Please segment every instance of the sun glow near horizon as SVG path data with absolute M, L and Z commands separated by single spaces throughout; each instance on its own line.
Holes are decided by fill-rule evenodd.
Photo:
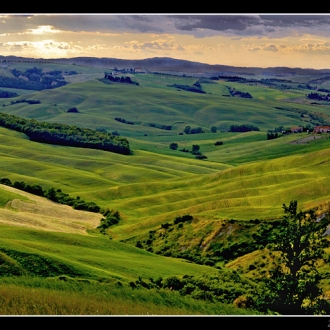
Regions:
M 53 58 L 86 56 L 91 57 L 110 57 L 124 59 L 141 59 L 155 57 L 168 57 L 211 64 L 251 67 L 271 67 L 280 66 L 324 69 L 330 67 L 330 21 L 330 16 L 309 17 L 274 15 L 270 17 L 263 15 L 177 15 L 132 15 L 97 14 L 93 15 L 67 14 L 39 14 L 35 15 L 0 15 L 0 54 L 5 56 L 9 55 L 38 58 Z

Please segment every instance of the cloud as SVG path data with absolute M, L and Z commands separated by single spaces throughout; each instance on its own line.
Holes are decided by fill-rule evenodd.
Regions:
M 258 15 L 179 15 L 177 16 L 171 16 L 175 21 L 175 25 L 178 30 L 191 31 L 201 29 L 206 29 L 216 31 L 227 31 L 225 30 L 241 31 L 245 30 L 248 26 L 260 24 L 261 21 Z
M 272 44 L 273 45 L 268 45 L 263 48 L 263 50 L 268 51 L 274 52 L 278 52 L 278 48 L 277 46 Z
M 329 42 L 326 42 L 322 43 L 309 43 L 297 46 L 298 47 L 293 48 L 293 50 L 302 53 L 308 53 L 322 55 L 330 55 L 330 44 Z
M 124 14 L 33 14 L 29 15 L 0 15 L 0 40 L 2 54 L 49 58 L 83 56 L 130 58 L 146 58 L 152 56 L 169 56 L 215 64 L 263 65 L 278 63 L 295 63 L 295 58 L 299 57 L 301 62 L 310 63 L 312 59 L 316 66 L 328 67 L 328 62 L 325 55 L 329 55 L 330 48 L 330 15 L 257 14 Z M 317 55 L 321 57 L 314 61 Z
M 264 14 L 260 15 L 244 14 L 204 14 L 200 15 L 196 14 L 181 14 L 177 15 L 159 14 L 147 14 L 143 15 L 137 14 L 48 14 L 46 15 L 39 14 L 35 15 L 4 15 L 0 16 L 0 31 L 6 33 L 34 31 L 38 31 L 38 27 L 49 27 L 48 32 L 63 31 L 80 32 L 84 31 L 89 32 L 112 33 L 166 33 L 191 35 L 198 38 L 207 37 L 218 35 L 237 36 L 283 36 L 292 34 L 293 30 L 296 34 L 315 33 L 319 35 L 327 35 L 330 28 L 330 15 L 307 15 L 281 14 L 277 15 L 273 14 L 268 15 Z
M 23 56 L 30 56 L 28 54 L 37 54 L 37 56 L 53 57 L 54 55 L 58 56 L 62 55 L 66 55 L 68 51 L 79 50 L 79 48 L 64 42 L 58 42 L 51 40 L 45 40 L 41 41 L 37 41 L 33 42 L 29 41 L 9 42 L 2 43 L 2 47 L 8 51 L 13 52 L 23 53 Z
M 29 34 L 29 33 L 33 34 L 37 34 L 54 33 L 58 33 L 62 31 L 58 30 L 57 30 L 52 27 L 53 26 L 47 25 L 38 26 L 38 27 L 34 29 L 30 29 L 25 33 Z
M 192 34 L 196 37 L 204 37 L 217 35 L 238 36 L 266 36 L 272 38 L 283 37 L 291 35 L 294 33 L 297 35 L 310 34 L 314 34 L 322 36 L 328 36 L 330 27 L 330 15 L 296 15 L 292 14 L 284 15 L 251 15 L 247 14 L 243 15 L 224 15 L 220 14 L 216 15 L 180 15 L 170 16 L 174 21 L 174 25 L 178 32 Z

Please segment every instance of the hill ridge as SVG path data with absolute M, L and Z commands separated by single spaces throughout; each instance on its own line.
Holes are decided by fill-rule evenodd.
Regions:
M 147 70 L 164 72 L 168 71 L 179 72 L 184 72 L 192 74 L 204 73 L 223 74 L 227 73 L 244 74 L 281 74 L 308 74 L 319 73 L 330 74 L 330 69 L 312 69 L 284 67 L 269 67 L 265 68 L 255 67 L 241 67 L 217 64 L 210 64 L 166 57 L 157 57 L 134 60 L 102 57 L 82 57 L 60 58 L 47 59 L 41 58 L 35 58 L 12 56 L 4 56 L 0 55 L 0 60 L 3 62 L 15 62 L 28 61 L 31 63 L 56 63 L 82 65 L 86 66 L 102 68 L 114 68 L 116 67 L 120 69 L 127 68 L 136 68 L 140 67 Z

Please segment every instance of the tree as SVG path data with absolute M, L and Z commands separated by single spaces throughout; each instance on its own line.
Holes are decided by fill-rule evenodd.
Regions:
M 211 130 L 212 133 L 216 133 L 217 131 L 217 127 L 216 126 L 212 126 L 211 129 Z
M 78 113 L 79 112 L 77 108 L 76 107 L 72 107 L 68 109 L 67 112 L 70 113 Z
M 186 134 L 190 134 L 191 130 L 191 127 L 190 126 L 186 126 L 184 130 L 184 131 Z
M 193 145 L 192 148 L 192 153 L 196 155 L 197 154 L 198 154 L 200 150 L 200 146 L 198 145 Z
M 297 201 L 291 201 L 289 206 L 283 204 L 284 214 L 280 227 L 275 234 L 273 249 L 279 253 L 279 257 L 275 260 L 275 268 L 270 272 L 269 277 L 264 279 L 261 286 L 262 290 L 260 294 L 258 304 L 264 311 L 269 310 L 282 314 L 292 315 L 325 314 L 329 314 L 330 309 L 329 304 L 326 300 L 322 298 L 322 291 L 319 284 L 321 278 L 316 267 L 316 263 L 324 257 L 324 249 L 327 245 L 327 240 L 324 235 L 326 229 L 329 223 L 327 215 L 320 219 L 317 218 L 316 208 L 306 211 L 297 211 Z
M 51 200 L 55 202 L 58 202 L 57 196 L 55 195 L 57 195 L 55 190 L 52 186 L 52 188 L 50 188 L 46 191 L 44 195 L 46 198 Z
M 176 150 L 178 149 L 178 143 L 173 143 L 175 142 L 171 143 L 169 147 L 171 148 L 169 149 Z

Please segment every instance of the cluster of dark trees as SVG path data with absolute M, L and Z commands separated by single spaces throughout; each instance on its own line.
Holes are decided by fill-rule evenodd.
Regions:
M 140 84 L 137 82 L 132 81 L 130 77 L 128 76 L 125 77 L 123 76 L 120 77 L 116 75 L 108 74 L 106 73 L 104 77 L 104 78 L 109 80 L 113 82 L 124 83 L 138 85 Z
M 210 79 L 215 80 L 220 80 L 220 79 L 229 81 L 234 82 L 246 82 L 247 79 L 242 77 L 236 76 L 230 76 L 223 75 L 219 76 L 215 76 L 210 78 Z
M 270 140 L 275 139 L 279 137 L 279 133 L 278 132 L 268 131 L 267 134 L 267 140 Z
M 17 93 L 13 92 L 0 90 L 0 98 L 10 98 L 17 97 L 18 95 Z
M 199 83 L 195 83 L 193 86 L 185 85 L 175 84 L 171 85 L 167 85 L 168 87 L 172 87 L 176 88 L 180 90 L 183 90 L 191 92 L 200 93 L 205 93 L 202 89 L 200 84 Z
M 234 88 L 231 87 L 229 88 L 228 89 L 231 96 L 236 96 L 244 98 L 252 98 L 252 95 L 250 94 L 251 93 L 238 91 Z
M 184 129 L 184 133 L 187 134 L 195 134 L 204 133 L 204 132 L 202 128 L 202 127 L 191 128 L 191 126 L 186 126 Z
M 61 86 L 66 85 L 64 78 L 61 74 L 61 71 L 57 70 L 45 72 L 41 69 L 34 67 L 23 72 L 16 69 L 11 70 L 11 73 L 15 76 L 13 77 L 0 76 L 0 86 L 3 87 L 22 89 L 33 90 L 42 91 L 40 90 L 56 88 Z
M 307 98 L 314 100 L 323 101 L 330 101 L 330 94 L 328 93 L 327 95 L 323 95 L 316 92 L 312 92 L 308 94 L 307 93 Z
M 174 220 L 174 224 L 175 224 L 191 221 L 193 220 L 193 216 L 189 214 L 187 214 L 185 215 L 176 217 Z
M 329 89 L 321 88 L 316 89 L 320 92 L 330 93 L 330 90 Z
M 259 128 L 252 125 L 246 124 L 242 124 L 244 125 L 230 125 L 229 130 L 229 132 L 241 132 L 256 131 L 260 131 L 260 129 Z
M 23 99 L 12 101 L 11 100 L 10 105 L 12 105 L 20 103 L 36 104 L 40 104 L 41 103 L 40 100 L 36 100 L 28 99 L 23 98 Z M 6 106 L 4 103 L 3 106 Z
M 192 145 L 192 149 L 190 152 L 189 150 L 184 148 L 179 151 L 185 152 L 189 152 L 196 156 L 194 157 L 197 159 L 207 159 L 207 156 L 203 155 L 200 150 L 200 146 L 198 145 Z M 170 142 L 169 148 L 173 150 L 177 150 L 178 148 L 178 143 L 174 142 L 172 142 L 171 144 Z
M 110 228 L 110 227 L 119 223 L 121 219 L 119 211 L 111 210 L 108 209 L 101 213 L 106 217 L 101 219 L 100 224 L 97 228 L 100 229 L 100 232 L 105 235 L 106 233 L 106 229 Z
M 127 124 L 134 125 L 134 122 L 132 121 L 125 120 L 124 118 L 116 117 L 115 120 L 120 122 L 123 123 Z
M 167 125 L 154 123 L 147 123 L 149 124 L 145 124 L 151 127 L 158 128 L 158 129 L 171 130 L 172 128 L 172 126 L 171 125 Z
M 69 125 L 54 123 L 40 122 L 34 119 L 26 119 L 17 116 L 1 113 L 0 114 L 0 126 L 15 130 L 24 133 L 33 141 L 45 143 L 87 148 L 98 149 L 122 154 L 127 155 L 131 154 L 128 140 L 122 137 L 116 136 L 106 132 L 100 132 L 96 130 Z

